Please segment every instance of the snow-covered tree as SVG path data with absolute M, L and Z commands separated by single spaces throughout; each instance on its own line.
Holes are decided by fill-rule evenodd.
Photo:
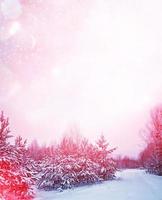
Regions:
M 93 162 L 82 157 L 80 158 L 75 158 L 71 156 L 65 156 L 60 158 L 59 162 L 51 163 L 43 169 L 43 172 L 41 177 L 38 181 L 38 188 L 40 189 L 51 190 L 55 189 L 57 190 L 61 190 L 71 188 L 75 186 L 79 186 L 82 185 L 95 183 L 101 180 L 99 178 L 95 173 L 96 163 Z
M 158 175 L 162 175 L 162 107 L 160 106 L 153 110 L 153 111 L 151 114 L 151 123 L 149 127 L 149 138 L 147 141 L 147 145 L 145 149 L 141 152 L 140 157 L 141 161 L 143 161 L 143 165 L 147 168 L 148 172 L 153 173 Z
M 116 167 L 115 162 L 112 157 L 112 153 L 115 149 L 116 148 L 110 149 L 108 149 L 109 144 L 107 142 L 104 136 L 102 135 L 101 135 L 96 143 L 97 144 L 96 151 L 95 162 L 99 164 L 100 165 L 99 172 L 99 178 L 100 176 L 103 180 L 107 180 L 113 178 L 114 178 L 115 173 L 116 171 Z
M 20 155 L 20 150 L 17 145 L 18 145 L 18 141 L 17 140 L 16 145 L 11 145 L 8 140 L 11 137 L 9 127 L 9 122 L 7 118 L 5 118 L 3 112 L 0 115 L 0 198 L 7 200 L 12 200 L 10 199 L 18 200 L 22 199 L 25 200 L 32 199 L 33 195 L 33 191 L 32 191 L 30 183 L 30 179 L 25 172 L 25 171 L 22 165 L 22 159 Z
M 52 159 L 47 159 L 47 162 L 42 169 L 43 170 L 39 173 L 40 177 L 37 182 L 38 188 L 41 189 L 50 190 L 55 189 L 60 190 L 82 185 L 96 183 L 101 181 L 110 179 L 114 178 L 114 175 L 116 170 L 115 163 L 111 155 L 114 149 L 108 149 L 108 145 L 104 137 L 102 135 L 97 142 L 97 146 L 90 143 L 84 138 L 80 138 L 76 143 L 74 139 L 68 136 L 63 138 L 63 139 L 58 146 L 57 151 L 56 149 L 57 155 Z

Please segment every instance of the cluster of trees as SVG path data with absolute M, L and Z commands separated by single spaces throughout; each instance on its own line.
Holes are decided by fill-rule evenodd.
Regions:
M 106 140 L 102 134 L 95 144 L 90 143 L 87 139 L 80 137 L 64 136 L 60 143 L 54 146 L 48 147 L 40 147 L 35 143 L 30 146 L 29 150 L 31 156 L 36 162 L 38 166 L 41 162 L 41 169 L 35 177 L 39 177 L 36 182 L 39 189 L 50 190 L 56 189 L 61 190 L 70 188 L 82 185 L 95 183 L 115 178 L 116 167 L 115 162 L 110 154 L 116 149 L 109 149 L 108 144 Z M 34 148 L 38 153 L 38 157 L 30 151 Z M 36 171 L 40 167 L 35 167 Z M 42 157 L 43 154 L 46 157 Z
M 162 106 L 158 106 L 152 110 L 151 115 L 150 122 L 148 123 L 144 132 L 143 139 L 146 143 L 146 147 L 142 150 L 137 159 L 131 158 L 126 156 L 124 157 L 119 156 L 115 159 L 116 161 L 117 168 L 121 169 L 132 168 L 142 168 L 146 169 L 147 172 L 157 175 L 162 176 Z
M 151 114 L 151 121 L 148 127 L 148 130 L 147 130 L 149 134 L 147 140 L 146 139 L 147 144 L 146 147 L 140 154 L 139 160 L 143 167 L 146 168 L 149 173 L 151 173 L 162 176 L 162 108 L 161 106 L 154 109 Z
M 20 136 L 10 142 L 9 138 L 13 136 L 10 133 L 8 119 L 4 117 L 3 111 L 0 115 L 0 199 L 8 200 L 12 199 L 19 200 L 31 200 L 34 196 L 34 191 L 33 189 L 36 185 L 38 189 L 51 190 L 56 189 L 61 190 L 82 185 L 95 183 L 115 178 L 116 164 L 112 157 L 112 152 L 116 149 L 110 149 L 109 145 L 102 134 L 96 143 L 90 143 L 87 139 L 80 136 L 74 137 L 73 135 L 69 136 L 64 136 L 60 143 L 49 146 L 39 146 L 36 141 L 35 141 L 27 147 L 26 142 Z
M 151 113 L 150 122 L 148 123 L 144 132 L 143 138 L 142 138 L 146 144 L 145 148 L 142 150 L 137 159 L 132 158 L 128 157 L 124 157 L 118 156 L 116 159 L 117 168 L 121 169 L 132 168 L 141 168 L 146 169 L 147 172 L 150 173 L 157 175 L 162 176 L 162 106 L 157 106 L 159 107 L 154 108 Z
M 29 200 L 34 198 L 34 188 L 36 185 L 38 189 L 51 190 L 61 190 L 87 184 L 91 184 L 107 180 L 114 179 L 117 168 L 135 168 L 142 167 L 146 168 L 149 173 L 151 173 L 162 176 L 162 107 L 158 107 L 151 113 L 151 122 L 148 129 L 148 135 L 146 148 L 141 152 L 138 160 L 127 157 L 113 159 L 112 154 L 115 148 L 111 149 L 104 136 L 102 134 L 95 143 L 90 143 L 87 139 L 76 134 L 68 135 L 64 136 L 59 143 L 47 146 L 39 146 L 36 140 L 34 141 L 27 147 L 26 143 L 20 136 L 10 142 L 11 134 L 10 134 L 8 117 L 6 119 L 2 111 L 0 114 L 0 199 L 5 200 L 9 200 L 13 199 L 18 200 Z

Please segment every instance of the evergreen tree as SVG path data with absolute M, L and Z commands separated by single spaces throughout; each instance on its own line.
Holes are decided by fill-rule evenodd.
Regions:
M 12 200 L 10 199 L 19 200 L 28 200 L 32 198 L 33 196 L 33 192 L 31 189 L 30 180 L 26 175 L 23 167 L 22 166 L 22 159 L 20 159 L 20 152 L 18 146 L 14 145 L 11 145 L 8 140 L 11 137 L 9 128 L 9 123 L 8 119 L 5 118 L 3 112 L 2 112 L 0 116 L 0 198 L 7 200 Z
M 110 149 L 108 149 L 109 144 L 107 142 L 104 136 L 102 135 L 101 135 L 96 143 L 97 144 L 96 153 L 96 161 L 100 166 L 99 176 L 104 180 L 107 180 L 114 177 L 115 171 L 116 171 L 115 162 L 112 158 L 111 154 L 115 149 L 116 148 Z
M 40 177 L 37 182 L 38 189 L 52 190 L 54 189 L 61 190 L 82 185 L 95 183 L 106 180 L 114 178 L 115 171 L 116 171 L 115 163 L 113 159 L 111 154 L 115 149 L 108 149 L 108 145 L 106 140 L 102 135 L 97 142 L 97 145 L 90 144 L 85 138 L 79 139 L 77 143 L 69 136 L 63 138 L 63 139 L 56 150 L 57 154 L 53 159 L 47 159 L 46 165 L 40 168 L 43 170 L 40 173 Z

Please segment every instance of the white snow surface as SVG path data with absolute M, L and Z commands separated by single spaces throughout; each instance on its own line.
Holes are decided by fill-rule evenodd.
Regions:
M 117 176 L 116 180 L 111 181 L 107 181 L 103 183 L 90 186 L 85 186 L 76 188 L 62 192 L 50 191 L 37 191 L 37 195 L 35 199 L 36 200 L 109 200 L 162 200 L 162 177 L 157 176 L 148 174 L 143 170 L 135 169 L 127 169 L 129 170 L 124 170 L 116 173 Z

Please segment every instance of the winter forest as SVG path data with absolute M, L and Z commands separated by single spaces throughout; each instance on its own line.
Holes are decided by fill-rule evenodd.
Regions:
M 0 200 L 149 200 L 162 200 L 162 52 L 162 29 L 161 25 L 162 17 L 162 0 L 122 0 L 118 1 L 110 0 L 0 0 Z
M 87 185 L 94 184 L 109 180 L 115 179 L 116 170 L 130 168 L 139 168 L 144 169 L 148 172 L 162 177 L 162 108 L 158 106 L 151 114 L 151 123 L 150 121 L 147 137 L 147 145 L 139 155 L 138 159 L 132 159 L 127 157 L 121 158 L 113 158 L 112 154 L 115 148 L 110 149 L 108 142 L 102 134 L 96 142 L 97 143 L 91 143 L 85 138 L 75 133 L 76 136 L 70 135 L 65 135 L 59 143 L 48 146 L 39 146 L 36 140 L 29 144 L 20 136 L 14 139 L 12 143 L 8 140 L 13 136 L 9 128 L 9 120 L 5 117 L 3 111 L 0 116 L 0 156 L 1 154 L 0 163 L 0 192 L 1 198 L 6 200 L 15 199 L 34 199 L 34 189 L 35 187 L 39 189 L 48 191 L 53 190 L 61 191 L 72 188 Z

